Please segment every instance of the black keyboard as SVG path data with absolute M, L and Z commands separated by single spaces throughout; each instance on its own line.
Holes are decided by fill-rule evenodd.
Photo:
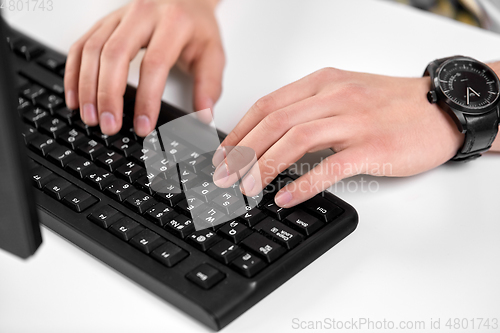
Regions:
M 129 86 L 124 96 L 124 113 L 123 126 L 119 134 L 112 136 L 103 135 L 98 127 L 87 127 L 79 117 L 79 112 L 65 107 L 63 82 L 65 57 L 16 31 L 10 31 L 8 42 L 14 54 L 19 98 L 17 111 L 23 123 L 22 137 L 28 149 L 31 175 L 41 220 L 45 225 L 107 264 L 215 330 L 221 329 L 332 247 L 356 228 L 358 220 L 356 210 L 330 193 L 323 193 L 296 207 L 288 209 L 278 208 L 274 202 L 274 193 L 296 177 L 285 170 L 256 198 L 244 198 L 246 206 L 243 214 L 231 217 L 228 222 L 196 231 L 191 217 L 217 210 L 219 215 L 230 214 L 226 207 L 242 195 L 237 185 L 226 189 L 217 188 L 212 182 L 213 166 L 209 155 L 200 154 L 197 147 L 184 139 L 189 128 L 179 128 L 183 135 L 173 132 L 167 135 L 176 142 L 175 159 L 193 162 L 174 166 L 180 183 L 170 183 L 157 192 L 150 185 L 154 181 L 145 168 L 145 161 L 152 156 L 133 131 L 132 119 L 136 90 Z M 159 125 L 186 114 L 163 102 Z M 191 186 L 202 183 L 208 188 L 196 197 L 185 197 L 185 183 Z

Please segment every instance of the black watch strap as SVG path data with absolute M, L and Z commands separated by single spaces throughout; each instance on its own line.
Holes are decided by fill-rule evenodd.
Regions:
M 482 153 L 486 151 L 490 148 L 492 143 L 495 138 L 498 131 L 499 119 L 499 109 L 495 107 L 495 109 L 486 114 L 478 115 L 464 115 L 466 122 L 466 131 L 464 145 L 451 160 L 455 161 L 468 161 L 480 157 Z

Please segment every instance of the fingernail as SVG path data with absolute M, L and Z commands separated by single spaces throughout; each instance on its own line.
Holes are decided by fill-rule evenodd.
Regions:
M 144 137 L 148 135 L 151 130 L 151 123 L 148 116 L 144 115 L 140 115 L 135 118 L 134 125 L 135 131 L 139 136 Z
M 116 122 L 115 118 L 113 114 L 109 112 L 102 112 L 100 116 L 100 123 L 101 131 L 104 133 L 110 133 L 114 132 L 116 124 Z
M 220 187 L 224 185 L 227 180 L 229 175 L 227 167 L 225 163 L 223 162 L 217 168 L 214 173 L 213 178 L 215 184 Z
M 292 198 L 292 194 L 289 192 L 285 190 L 277 194 L 275 198 L 275 202 L 278 206 L 282 207 L 286 207 L 286 205 L 290 202 Z
M 243 180 L 240 185 L 240 190 L 244 193 L 250 193 L 250 192 L 254 187 L 256 182 L 254 177 L 251 173 L 250 175 L 247 175 Z
M 66 103 L 67 107 L 71 109 L 75 107 L 77 103 L 76 101 L 76 97 L 74 91 L 70 90 L 66 92 Z
M 94 105 L 90 103 L 83 105 L 83 121 L 88 125 L 95 126 L 98 122 L 97 113 L 96 109 Z

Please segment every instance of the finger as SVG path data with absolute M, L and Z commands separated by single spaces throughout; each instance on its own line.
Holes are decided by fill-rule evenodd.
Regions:
M 328 80 L 340 79 L 344 72 L 339 70 L 330 69 L 326 70 L 320 70 L 286 86 L 283 87 L 260 99 L 254 104 L 243 118 L 228 135 L 220 146 L 235 146 L 260 122 L 268 115 L 273 112 L 310 97 L 318 93 L 323 83 Z
M 327 189 L 340 180 L 359 174 L 365 173 L 367 163 L 365 161 L 367 155 L 364 149 L 356 147 L 351 147 L 332 155 L 321 161 L 322 162 L 310 171 L 289 184 L 279 191 L 275 197 L 275 201 L 278 206 L 285 208 L 291 207 L 303 202 L 311 198 L 315 195 Z
M 161 99 L 169 72 L 174 65 L 184 47 L 189 39 L 189 32 L 181 27 L 179 27 L 179 22 L 173 20 L 165 19 L 156 29 L 152 37 L 144 57 L 141 65 L 140 76 L 135 107 L 134 122 L 134 129 L 137 134 L 144 137 L 148 135 L 154 128 L 157 121 L 161 105 Z M 168 48 L 164 47 L 168 44 Z
M 104 45 L 119 23 L 118 17 L 106 22 L 89 37 L 85 43 L 83 48 L 78 87 L 78 95 L 80 107 L 81 118 L 87 125 L 94 126 L 98 124 L 97 112 L 96 108 L 97 102 L 97 87 L 99 71 L 99 63 L 101 51 Z
M 298 160 L 308 152 L 315 149 L 319 146 L 329 145 L 329 147 L 341 145 L 352 136 L 352 132 L 340 117 L 331 117 L 297 125 L 290 130 L 268 150 L 264 153 L 243 179 L 240 188 L 248 196 L 254 196 L 260 193 L 276 176 Z
M 194 64 L 194 104 L 195 110 L 213 109 L 214 104 L 220 97 L 222 89 L 222 81 L 223 71 L 225 64 L 225 58 L 222 46 L 218 43 L 213 43 L 206 46 L 205 50 L 201 54 Z
M 154 29 L 154 24 L 146 24 L 138 25 L 137 22 L 149 22 L 146 20 L 151 20 L 151 11 L 154 7 L 135 7 L 135 9 L 128 12 L 105 44 L 102 50 L 98 82 L 97 99 L 99 118 L 99 122 L 101 130 L 104 134 L 112 135 L 118 132 L 122 125 L 123 97 L 126 89 L 129 65 L 130 61 L 135 57 L 140 49 L 148 44 Z
M 77 41 L 72 45 L 68 53 L 65 68 L 64 82 L 65 88 L 65 96 L 67 107 L 71 109 L 77 109 L 79 105 L 78 94 L 78 83 L 83 49 L 86 42 L 102 25 L 102 21 L 99 21 Z

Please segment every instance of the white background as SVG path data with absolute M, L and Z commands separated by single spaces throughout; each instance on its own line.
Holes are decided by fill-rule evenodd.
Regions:
M 358 210 L 360 222 L 355 232 L 227 327 L 224 332 L 297 332 L 292 326 L 293 318 L 316 321 L 331 318 L 345 321 L 362 318 L 393 321 L 425 321 L 426 331 L 431 331 L 429 320 L 441 318 L 441 330 L 451 332 L 445 325 L 448 318 L 500 318 L 500 175 L 500 155 L 491 153 L 472 163 L 460 165 L 446 165 L 421 175 L 404 179 L 362 177 L 366 181 L 377 181 L 379 186 L 376 193 L 338 189 L 335 193 Z M 458 54 L 468 55 L 486 61 L 500 58 L 500 36 L 396 4 L 376 1 L 292 0 L 224 0 L 217 10 L 228 60 L 224 81 L 224 93 L 215 110 L 217 126 L 227 132 L 234 126 L 256 99 L 296 79 L 325 66 L 399 76 L 420 76 L 428 62 L 436 58 Z M 208 329 L 44 228 L 44 243 L 36 256 L 25 262 L 0 252 L 0 332 L 204 332 Z M 26 12 L 8 13 L 11 24 L 63 52 L 100 17 L 127 2 L 116 0 L 54 0 L 54 11 L 41 13 Z M 191 79 L 174 69 L 164 95 L 165 100 L 186 110 L 191 110 Z M 132 65 L 130 82 L 137 82 L 139 58 Z M 494 330 L 462 330 L 462 332 L 493 332 Z

